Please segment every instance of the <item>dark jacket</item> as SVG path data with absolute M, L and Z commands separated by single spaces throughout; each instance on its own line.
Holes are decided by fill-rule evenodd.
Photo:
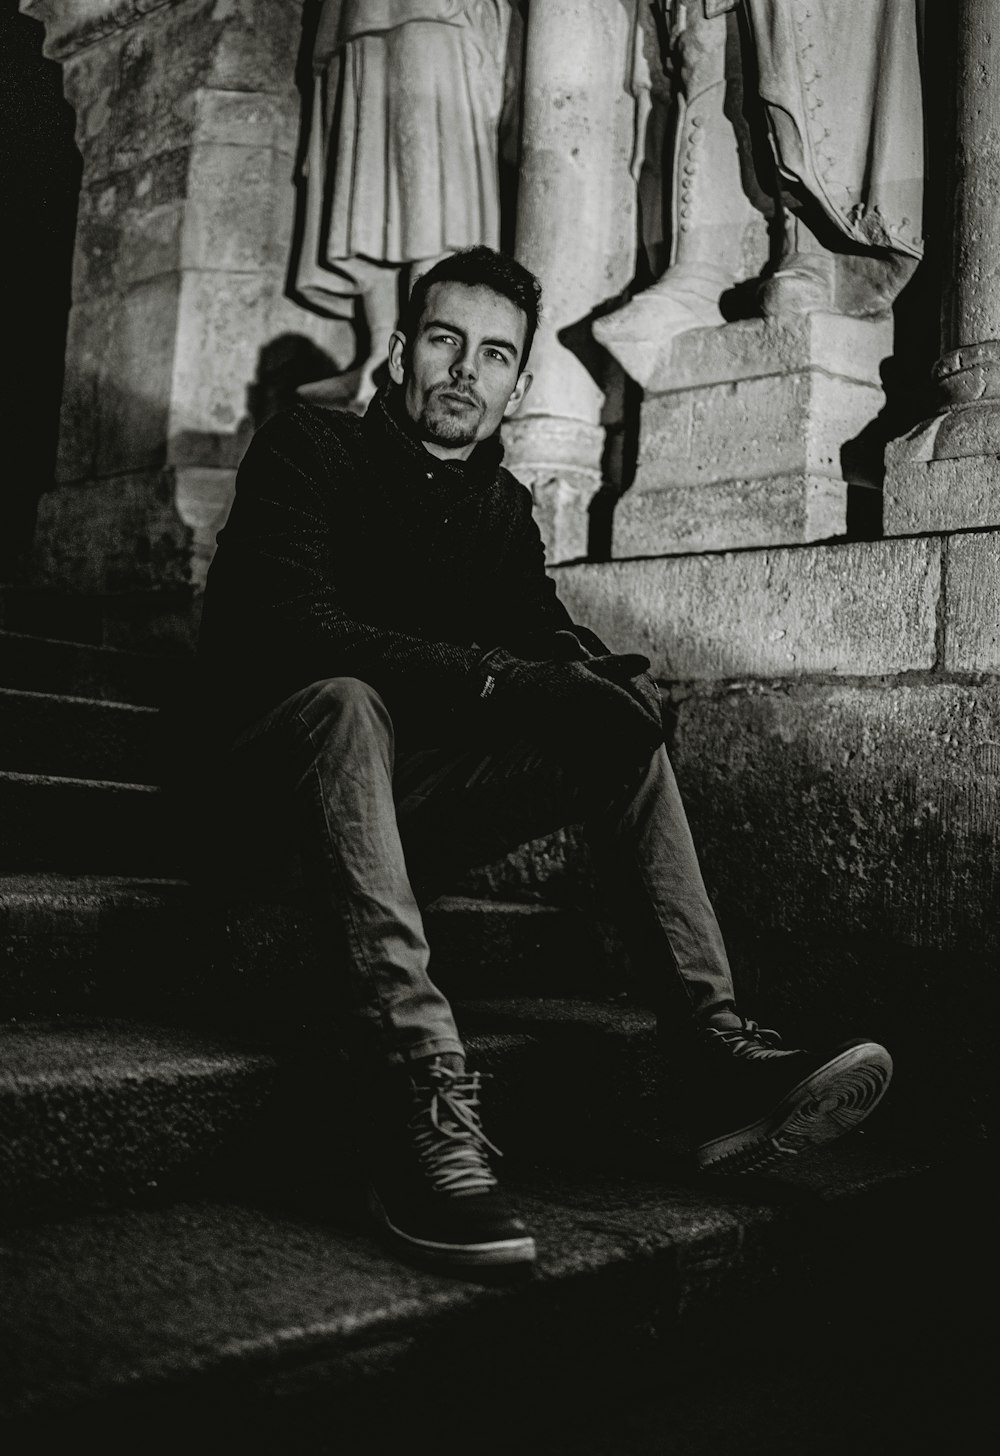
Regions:
M 209 572 L 199 650 L 201 678 L 217 720 L 233 730 L 311 682 L 334 676 L 357 676 L 377 688 L 394 714 L 403 714 L 416 702 L 446 716 L 476 702 L 475 672 L 485 652 L 502 645 L 521 656 L 546 658 L 553 633 L 572 629 L 590 652 L 606 651 L 597 637 L 572 623 L 544 569 L 544 551 L 528 491 L 502 465 L 502 446 L 497 436 L 480 444 L 467 462 L 441 461 L 426 451 L 390 395 L 378 395 L 364 416 L 300 404 L 270 419 L 255 435 L 239 470 L 234 503 Z

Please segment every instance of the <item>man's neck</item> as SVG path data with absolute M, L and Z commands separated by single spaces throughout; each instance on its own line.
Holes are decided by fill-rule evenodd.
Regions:
M 447 461 L 468 461 L 475 448 L 477 442 L 474 441 L 465 446 L 459 447 L 448 447 L 432 441 L 422 440 L 421 442 L 426 450 L 436 458 Z

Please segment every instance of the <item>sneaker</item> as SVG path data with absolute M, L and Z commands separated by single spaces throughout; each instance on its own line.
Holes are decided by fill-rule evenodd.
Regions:
M 528 1263 L 536 1259 L 536 1243 L 500 1191 L 487 1154 L 501 1155 L 482 1130 L 479 1109 L 481 1073 L 453 1072 L 438 1060 L 409 1086 L 409 1118 L 385 1146 L 382 1166 L 374 1171 L 369 1186 L 369 1207 L 374 1217 L 394 1242 L 443 1266 L 459 1268 Z
M 858 1126 L 878 1104 L 888 1087 L 893 1065 L 887 1049 L 872 1041 L 855 1038 L 825 1053 L 781 1049 L 779 1035 L 749 1022 L 734 1030 L 705 1029 L 698 1044 L 696 1078 L 702 1098 L 695 1156 L 699 1169 L 722 1173 L 757 1172 L 795 1154 L 834 1139 Z

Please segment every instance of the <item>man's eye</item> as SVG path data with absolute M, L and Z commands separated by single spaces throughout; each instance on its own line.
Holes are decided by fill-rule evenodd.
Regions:
M 507 357 L 505 353 L 498 349 L 491 349 L 487 351 L 489 356 L 497 360 L 502 363 L 507 363 Z
M 442 343 L 453 344 L 458 342 L 455 336 L 448 334 L 439 334 L 432 337 L 432 341 L 436 343 Z

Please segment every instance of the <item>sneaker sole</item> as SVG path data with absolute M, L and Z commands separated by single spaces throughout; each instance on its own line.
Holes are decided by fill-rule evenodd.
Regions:
M 529 1263 L 534 1262 L 537 1256 L 535 1240 L 529 1235 L 487 1242 L 463 1244 L 445 1243 L 420 1238 L 401 1229 L 392 1222 L 375 1190 L 369 1187 L 368 1196 L 369 1210 L 376 1221 L 394 1241 L 440 1266 L 452 1268 L 471 1268 Z
M 892 1073 L 892 1062 L 887 1050 L 875 1043 L 863 1043 L 840 1054 L 804 1079 L 763 1117 L 743 1128 L 699 1145 L 695 1154 L 698 1168 L 715 1173 L 751 1173 L 764 1170 L 783 1160 L 837 1138 L 859 1125 L 875 1109 L 888 1087 Z

